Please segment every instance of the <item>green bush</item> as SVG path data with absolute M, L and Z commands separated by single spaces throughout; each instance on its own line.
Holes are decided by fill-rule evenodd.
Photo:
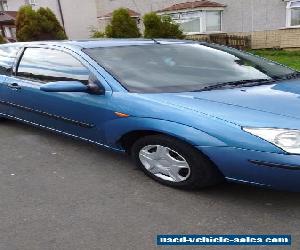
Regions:
M 146 38 L 157 38 L 161 37 L 162 33 L 161 31 L 162 25 L 162 21 L 160 16 L 153 12 L 147 14 L 143 17 L 144 27 L 145 25 L 144 36 Z
M 106 36 L 105 33 L 106 32 L 102 32 L 94 28 L 92 28 L 90 29 L 91 35 L 90 37 L 93 38 L 104 38 Z
M 180 29 L 179 25 L 173 22 L 171 18 L 168 16 L 160 16 L 153 12 L 147 14 L 143 17 L 144 27 L 145 25 L 144 37 L 147 38 L 171 38 L 180 39 L 184 38 L 183 32 Z
M 53 40 L 62 40 L 67 38 L 63 28 L 60 24 L 55 15 L 49 8 L 40 8 L 36 11 L 32 9 L 32 7 L 27 5 L 20 8 L 16 20 L 16 32 L 18 41 L 30 41 Z
M 39 34 L 38 23 L 38 19 L 36 13 L 32 8 L 31 6 L 24 6 L 19 9 L 16 20 L 16 30 L 17 40 L 20 41 L 28 41 L 37 40 L 37 38 Z
M 67 37 L 63 28 L 54 13 L 48 8 L 38 8 L 37 13 L 40 25 L 40 35 L 39 40 L 62 40 L 67 39 Z
M 131 18 L 129 13 L 127 9 L 121 8 L 114 11 L 113 14 L 111 22 L 106 28 L 105 33 L 107 37 L 114 38 L 136 38 L 140 37 L 140 33 L 136 22 L 133 18 Z
M 6 42 L 2 36 L 0 34 L 0 44 L 2 44 L 6 43 Z

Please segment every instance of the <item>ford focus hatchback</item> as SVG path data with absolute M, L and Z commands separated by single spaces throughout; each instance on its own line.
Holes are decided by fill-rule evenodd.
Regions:
M 0 116 L 4 119 L 11 119 L 86 141 L 121 152 L 130 154 L 137 165 L 151 178 L 163 184 L 180 188 L 200 188 L 210 186 L 225 180 L 293 191 L 300 191 L 300 74 L 296 71 L 268 60 L 234 49 L 219 45 L 186 41 L 168 40 L 98 40 L 92 41 L 41 42 L 25 43 L 18 43 L 0 46 Z

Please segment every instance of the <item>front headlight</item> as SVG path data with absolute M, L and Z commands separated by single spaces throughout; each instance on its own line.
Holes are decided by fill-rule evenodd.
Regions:
M 300 154 L 300 130 L 281 129 L 273 128 L 252 128 L 244 127 L 243 130 L 254 135 L 259 137 L 271 143 L 284 150 L 285 152 L 293 154 Z

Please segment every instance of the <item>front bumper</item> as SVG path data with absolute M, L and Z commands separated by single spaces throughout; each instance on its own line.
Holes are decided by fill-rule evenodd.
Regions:
M 272 153 L 241 149 L 229 147 L 196 147 L 211 159 L 228 180 L 258 185 L 268 187 L 275 189 L 298 192 L 300 192 L 300 155 L 295 155 Z

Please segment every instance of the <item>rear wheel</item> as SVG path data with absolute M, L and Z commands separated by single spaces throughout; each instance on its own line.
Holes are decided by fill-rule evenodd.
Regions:
M 222 175 L 212 163 L 196 149 L 190 145 L 174 138 L 162 135 L 153 135 L 151 136 L 147 136 L 140 139 L 135 142 L 132 148 L 132 156 L 138 166 L 149 176 L 153 179 L 163 184 L 174 187 L 190 189 L 207 187 L 218 183 L 223 179 Z

